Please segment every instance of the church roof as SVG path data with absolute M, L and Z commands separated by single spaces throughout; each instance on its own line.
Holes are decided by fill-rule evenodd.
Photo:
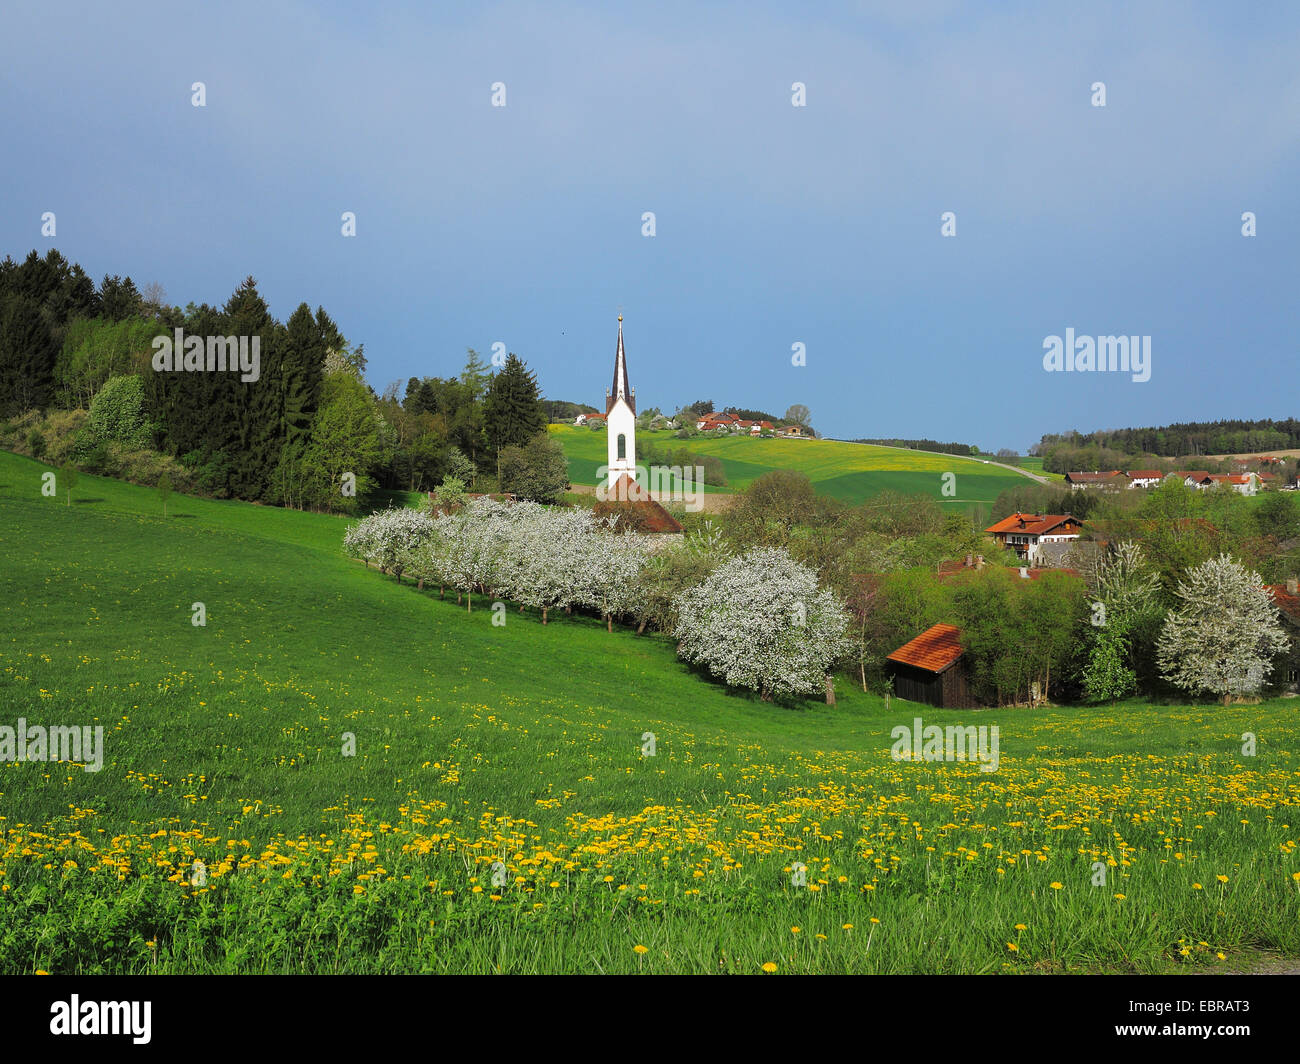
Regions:
M 624 473 L 607 487 L 604 500 L 598 504 L 598 512 L 603 510 L 636 514 L 638 531 L 651 533 L 680 533 L 684 531 L 683 526 L 644 488 L 635 482 L 628 474 Z
M 620 399 L 624 400 L 635 415 L 635 394 L 629 384 L 622 332 L 622 314 L 618 319 L 618 336 L 612 389 L 607 395 L 607 413 L 611 410 L 616 402 Z

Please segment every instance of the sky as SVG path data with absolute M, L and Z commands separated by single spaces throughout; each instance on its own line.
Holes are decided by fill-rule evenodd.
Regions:
M 619 307 L 637 406 L 670 409 L 701 399 L 778 414 L 802 402 L 819 433 L 840 438 L 927 438 L 1025 450 L 1045 433 L 1204 420 L 1295 416 L 1300 228 L 1300 6 L 1293 3 L 892 3 L 384 4 L 271 2 L 70 4 L 5 0 L 0 13 L 0 257 L 56 247 L 98 279 L 109 272 L 163 285 L 170 303 L 223 303 L 249 274 L 281 321 L 302 301 L 325 308 L 351 342 L 364 344 L 370 385 L 459 373 L 470 346 L 489 358 L 496 343 L 527 361 L 548 397 L 602 406 L 612 375 Z M 1043 343 L 1070 330 L 1077 336 L 1150 336 L 1150 379 L 1119 372 L 1049 372 Z M 45 211 L 55 212 L 56 236 L 41 235 Z M 343 236 L 343 211 L 354 211 L 356 236 Z M 193 106 L 193 83 L 203 82 L 206 106 Z M 1254 212 L 1255 236 L 1243 236 L 1243 213 Z

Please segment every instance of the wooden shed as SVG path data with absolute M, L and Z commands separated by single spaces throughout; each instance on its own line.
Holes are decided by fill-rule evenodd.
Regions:
M 960 642 L 960 632 L 954 625 L 936 624 L 889 655 L 886 660 L 886 673 L 893 681 L 893 692 L 900 698 L 946 708 L 968 708 L 976 705 L 969 692 L 969 679 Z

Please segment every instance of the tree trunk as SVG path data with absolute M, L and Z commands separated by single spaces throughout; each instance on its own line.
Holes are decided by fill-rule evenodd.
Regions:
M 445 599 L 445 585 L 440 583 L 440 600 Z
M 548 625 L 548 607 L 543 606 L 542 609 L 542 621 L 543 625 Z
M 865 677 L 865 663 L 860 660 L 860 667 L 861 683 L 863 692 L 866 693 L 867 689 L 867 685 Z
M 635 633 L 638 635 L 642 635 L 646 627 L 647 620 L 643 618 L 639 623 Z
M 468 591 L 466 593 L 466 597 L 467 613 L 472 611 L 472 592 Z
M 422 575 L 419 579 L 417 586 L 417 590 L 423 591 L 425 579 Z
M 825 678 L 825 688 L 826 704 L 832 706 L 836 704 L 834 689 L 834 683 L 832 675 L 828 673 Z
M 607 632 L 612 633 L 612 615 L 606 615 L 605 619 L 607 627 Z
M 458 589 L 457 596 L 457 605 L 460 605 L 462 602 L 462 594 Z

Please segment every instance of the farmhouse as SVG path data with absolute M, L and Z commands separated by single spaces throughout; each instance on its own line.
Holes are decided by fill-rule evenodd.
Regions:
M 1130 482 L 1128 486 L 1131 488 L 1135 487 L 1146 488 L 1157 486 L 1162 482 L 1166 474 L 1159 470 L 1134 470 L 1126 472 Z
M 1232 488 L 1242 495 L 1253 496 L 1258 493 L 1258 482 L 1256 474 L 1252 473 L 1245 474 L 1207 474 L 1196 486 L 1201 489 L 1212 488 L 1217 486 L 1226 485 Z
M 1097 489 L 1110 490 L 1131 486 L 1127 475 L 1121 471 L 1114 470 L 1103 472 L 1068 472 L 1065 476 L 1065 480 L 1073 490 Z
M 959 630 L 953 625 L 936 624 L 889 655 L 885 664 L 886 675 L 893 681 L 893 690 L 899 697 L 940 707 L 964 708 L 976 705 L 969 692 L 969 676 L 963 657 Z
M 729 429 L 738 423 L 739 419 L 733 415 L 725 413 L 712 413 L 705 415 L 695 423 L 699 431 L 710 431 L 722 428 Z
M 1001 546 L 1014 550 L 1017 555 L 1031 566 L 1040 564 L 1040 544 L 1066 542 L 1079 539 L 1082 531 L 1082 522 L 1068 514 L 1062 515 L 1047 515 L 1025 514 L 1017 512 L 984 530 L 995 537 Z

